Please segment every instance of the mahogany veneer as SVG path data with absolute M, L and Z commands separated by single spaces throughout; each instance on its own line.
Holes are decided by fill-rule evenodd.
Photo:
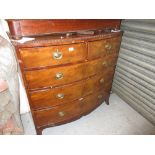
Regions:
M 11 31 L 9 35 L 15 39 L 26 36 L 31 36 L 36 39 L 22 44 L 13 39 L 12 42 L 16 50 L 17 56 L 22 74 L 23 81 L 25 86 L 31 109 L 32 114 L 37 132 L 37 134 L 41 134 L 44 128 L 62 124 L 75 120 L 89 113 L 99 106 L 104 100 L 108 105 L 111 87 L 119 50 L 122 36 L 122 32 L 115 30 L 120 28 L 120 20 L 8 20 L 9 26 Z M 114 32 L 110 30 L 114 28 Z
M 107 28 L 115 29 L 115 28 L 119 29 L 120 27 L 120 20 L 98 19 L 65 19 L 57 20 L 59 19 L 37 20 L 24 20 L 19 19 L 21 20 L 8 20 L 8 24 L 10 29 L 11 35 L 14 39 L 18 39 L 24 36 L 33 36 L 44 35 L 53 33 L 72 32 L 84 30 L 101 29 L 109 29 Z

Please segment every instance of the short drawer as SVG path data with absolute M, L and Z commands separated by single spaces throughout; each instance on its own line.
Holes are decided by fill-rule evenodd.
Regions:
M 116 37 L 114 38 L 113 38 L 101 40 L 96 41 L 88 42 L 88 59 L 92 59 L 96 58 L 101 57 L 112 54 L 113 53 L 117 53 L 119 50 L 121 41 L 121 37 Z
M 25 68 L 35 68 L 47 66 L 51 66 L 65 64 L 81 61 L 85 60 L 87 55 L 87 48 L 85 43 L 78 43 L 80 44 L 75 44 L 56 46 L 45 47 L 29 48 L 24 48 L 20 49 L 20 53 L 23 64 Z
M 32 111 L 34 120 L 38 127 L 41 126 L 50 125 L 48 124 L 52 125 L 56 125 L 54 124 L 59 123 L 66 121 L 67 121 L 78 115 L 80 115 L 80 105 L 78 99 L 77 101 L 57 106 L 50 109 L 44 110 Z

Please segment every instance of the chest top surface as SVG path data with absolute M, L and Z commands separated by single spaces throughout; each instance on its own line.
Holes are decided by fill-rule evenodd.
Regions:
M 9 26 L 10 32 L 10 36 L 15 39 L 18 39 L 23 37 L 34 36 L 48 35 L 54 33 L 55 33 L 74 32 L 82 30 L 86 30 L 105 29 L 120 29 L 120 26 L 121 20 L 116 20 L 118 19 L 113 20 L 107 19 L 46 19 L 32 20 L 25 20 L 19 19 L 21 20 L 7 20 Z

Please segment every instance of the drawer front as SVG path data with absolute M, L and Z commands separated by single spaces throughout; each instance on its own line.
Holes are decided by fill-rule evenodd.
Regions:
M 115 68 L 117 60 L 117 54 L 112 54 L 114 55 L 105 56 L 105 57 L 93 60 L 86 63 L 86 67 L 84 73 L 84 77 L 92 76 L 93 75 L 98 73 L 102 74 L 106 69 L 111 68 Z
M 109 68 L 109 67 L 113 68 L 114 67 L 116 63 L 117 57 L 112 55 L 113 56 L 107 56 L 107 57 L 94 60 L 83 63 L 61 67 L 53 68 L 49 69 L 45 69 L 33 71 L 26 71 L 25 74 L 26 79 L 27 83 L 29 89 L 41 88 L 45 87 L 49 87 L 58 86 L 81 80 L 84 78 L 89 78 L 87 77 L 92 76 L 98 73 L 103 73 L 105 69 Z
M 114 37 L 116 38 L 112 38 L 104 40 L 100 40 L 96 41 L 88 42 L 88 59 L 92 59 L 96 58 L 101 57 L 112 54 L 113 53 L 117 53 L 119 50 L 121 41 L 121 37 Z
M 86 80 L 84 85 L 83 96 L 85 96 L 92 93 L 96 92 L 96 90 L 107 90 L 109 87 L 109 83 L 111 84 L 113 78 L 114 70 L 113 68 L 107 68 L 109 69 L 105 69 L 102 74 L 98 74 L 94 76 L 89 78 L 89 80 Z M 108 83 L 108 87 L 107 85 Z
M 58 123 L 69 120 L 70 119 L 75 116 L 80 114 L 80 105 L 78 99 L 77 101 L 68 103 L 66 104 L 60 105 L 47 110 L 33 111 L 32 111 L 35 122 L 37 125 L 38 126 L 44 126 L 46 125 Z
M 107 88 L 107 84 L 111 83 L 113 75 L 113 70 L 109 68 L 110 69 L 105 70 L 101 75 L 99 74 L 85 80 L 80 81 L 75 83 L 51 89 L 44 89 L 42 90 L 29 92 L 29 94 L 31 101 L 31 109 L 38 109 L 50 107 L 62 104 L 63 103 L 67 103 L 68 101 L 72 101 L 80 98 L 83 96 L 89 95 L 90 94 L 94 92 L 96 92 L 96 90 L 103 89 L 101 90 L 109 88 L 109 84 Z
M 106 40 L 100 40 L 96 41 L 88 42 L 88 59 L 92 59 L 97 58 L 101 56 L 105 56 L 106 55 L 106 51 L 105 47 L 106 43 Z
M 115 68 L 115 67 L 117 63 L 118 54 L 111 54 L 113 55 L 109 55 L 105 57 L 105 62 L 104 60 L 103 64 L 106 68 L 110 67 Z
M 91 95 L 85 97 L 78 100 L 54 107 L 50 109 L 42 110 L 32 111 L 35 122 L 39 128 L 39 126 L 40 126 L 53 125 L 51 124 L 55 125 L 57 123 L 61 123 L 61 122 L 69 120 L 73 118 L 73 117 L 80 116 L 81 114 L 89 112 L 98 106 L 105 100 L 105 96 L 103 92 L 96 92 L 95 94 L 91 94 Z
M 31 71 L 27 71 L 25 74 L 26 79 L 29 90 L 30 89 L 38 88 L 49 87 L 57 86 L 71 83 L 82 79 L 83 77 L 83 70 L 85 66 L 85 63 L 81 63 L 81 64 L 72 65 L 68 66 L 58 67 L 56 68 L 46 69 Z
M 103 91 L 98 91 L 100 92 L 96 92 L 84 98 L 83 100 L 81 99 L 80 103 L 81 113 L 88 113 L 101 104 L 105 99 L 105 95 Z
M 37 91 L 29 93 L 30 94 L 31 104 L 31 108 L 34 109 L 38 109 L 43 108 L 50 107 L 62 104 L 63 103 L 68 103 L 66 102 L 72 101 L 78 99 L 82 96 L 83 91 L 83 87 L 85 83 L 85 81 L 79 81 L 81 82 L 72 83 L 74 84 L 59 87 L 52 89 Z
M 118 53 L 120 48 L 121 41 L 121 37 L 117 37 L 109 39 L 108 40 L 107 38 L 105 47 L 106 51 L 106 55 L 113 54 L 114 53 Z
M 31 48 L 26 48 L 20 49 L 20 54 L 25 68 L 34 68 L 48 66 L 53 66 L 55 65 L 66 64 L 81 61 L 85 60 L 87 55 L 87 48 L 85 43 L 81 43 L 79 44 L 75 44 L 56 46 L 45 47 Z

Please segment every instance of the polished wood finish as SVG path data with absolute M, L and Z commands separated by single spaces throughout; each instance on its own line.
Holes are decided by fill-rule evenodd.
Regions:
M 97 106 L 103 102 L 105 98 L 105 94 L 102 92 L 96 92 L 95 94 L 91 94 L 91 95 L 84 97 L 86 98 L 81 98 L 78 100 L 71 102 L 66 103 L 58 106 L 47 109 L 37 111 L 33 111 L 33 115 L 36 123 L 38 127 L 46 126 L 48 124 L 55 125 L 58 123 L 60 123 L 69 119 L 76 116 L 81 115 L 81 113 L 85 113 L 92 110 Z
M 10 34 L 14 39 L 18 39 L 24 36 L 30 36 L 47 35 L 52 33 L 69 32 L 83 30 L 101 29 L 105 28 L 118 29 L 120 28 L 120 20 L 98 19 L 64 19 L 40 20 L 32 19 L 30 20 L 8 20 L 7 19 L 10 30 Z
M 92 59 L 100 57 L 103 57 L 112 53 L 118 52 L 119 50 L 120 43 L 121 39 L 120 35 L 119 37 L 109 38 L 111 39 L 101 40 L 93 41 L 88 43 L 88 59 Z
M 71 23 L 73 29 L 71 29 L 70 25 L 60 25 L 63 23 L 55 21 L 59 23 L 56 27 L 50 27 L 51 21 L 43 23 L 41 19 L 37 24 L 43 24 L 42 27 L 35 30 L 36 22 L 32 21 L 12 20 L 10 25 L 11 33 L 16 39 L 23 36 L 33 34 L 34 40 L 23 43 L 20 43 L 14 40 L 12 42 L 16 50 L 16 52 L 21 71 L 24 84 L 28 97 L 32 114 L 37 132 L 37 134 L 40 134 L 44 128 L 63 124 L 77 119 L 84 115 L 88 114 L 100 105 L 104 101 L 109 105 L 109 98 L 119 50 L 121 40 L 122 32 L 118 30 L 110 31 L 112 30 L 103 30 L 103 28 L 111 28 L 109 24 L 118 25 L 114 28 L 119 28 L 119 21 L 109 20 L 105 24 L 105 20 L 99 21 L 91 20 L 92 26 L 88 20 L 86 25 L 80 20 L 76 26 L 76 20 Z M 59 31 L 59 34 L 45 35 L 47 31 L 51 33 Z M 78 27 L 80 31 L 77 31 L 70 35 L 70 31 L 77 29 Z M 95 30 L 90 32 L 89 28 L 93 29 L 93 25 Z M 66 34 L 60 32 L 69 30 Z M 101 27 L 101 31 L 97 29 Z M 86 29 L 88 31 L 82 31 Z
M 80 105 L 81 111 L 81 113 L 85 114 L 86 113 L 89 111 L 91 111 L 97 107 L 105 100 L 106 96 L 104 92 L 102 91 L 98 92 L 95 92 L 95 93 L 85 97 L 86 98 L 81 99 Z
M 78 99 L 82 96 L 83 92 L 83 85 L 85 84 L 85 80 L 81 81 L 76 83 L 63 86 L 57 87 L 57 88 L 41 90 L 37 91 L 30 92 L 31 104 L 32 109 L 36 109 L 38 108 L 40 109 L 54 106 L 59 105 L 65 103 L 69 101 L 72 101 Z M 64 95 L 63 98 L 59 97 L 58 94 L 62 94 Z
M 71 83 L 71 82 L 75 82 L 96 74 L 99 72 L 103 72 L 105 68 L 116 64 L 117 57 L 113 56 L 111 57 L 109 57 L 97 59 L 83 63 L 76 64 L 72 65 L 63 66 L 61 67 L 44 69 L 40 70 L 26 71 L 25 74 L 26 82 L 27 80 L 28 89 L 44 88 L 49 87 L 53 87 Z M 55 77 L 59 74 L 61 74 L 62 77 L 58 79 Z
M 57 46 L 46 47 L 30 48 L 24 48 L 20 49 L 20 53 L 24 66 L 24 68 L 33 68 L 49 66 L 53 66 L 65 64 L 69 64 L 70 63 L 83 61 L 85 60 L 87 55 L 87 50 L 86 45 L 85 43 L 82 43 L 78 44 L 73 44 Z M 55 54 L 60 54 L 60 56 L 56 57 L 58 55 L 53 55 Z M 45 54 L 42 54 L 43 53 Z
M 118 30 L 117 32 L 117 30 L 114 32 L 103 30 L 104 31 L 99 31 L 96 33 L 93 32 L 95 31 L 89 31 L 94 33 L 90 35 L 88 34 L 81 34 L 81 32 L 76 32 L 75 34 L 68 36 L 66 35 L 69 33 L 59 34 L 53 34 L 45 36 L 38 36 L 34 38 L 34 40 L 27 41 L 23 43 L 21 43 L 16 40 L 12 40 L 12 42 L 16 48 L 33 48 L 53 46 L 59 46 L 71 44 L 84 43 L 90 42 L 92 41 L 103 40 L 112 38 L 117 37 L 119 37 L 122 32 Z
M 66 84 L 80 80 L 82 80 L 84 76 L 83 77 L 84 66 L 85 68 L 85 63 L 79 63 L 81 64 L 77 64 L 68 66 L 64 66 L 55 68 L 51 68 L 39 70 L 31 71 L 26 71 L 25 74 L 26 80 L 28 85 L 28 89 L 42 88 L 45 87 L 53 87 Z M 60 74 L 62 76 L 58 79 L 55 77 Z
M 38 127 L 44 126 L 48 124 L 55 125 L 53 124 L 60 123 L 62 121 L 67 120 L 68 120 L 68 119 L 80 114 L 80 108 L 79 101 L 73 101 L 75 102 L 71 101 L 73 102 L 69 102 L 65 104 L 63 104 L 55 107 L 49 108 L 51 109 L 46 109 L 37 111 L 33 111 L 33 114 L 35 122 L 36 123 Z
M 82 97 L 96 92 L 96 90 L 102 90 L 106 91 L 110 89 L 108 84 L 110 83 L 110 86 L 113 76 L 114 70 L 113 68 L 111 69 L 104 70 L 102 74 L 98 74 L 85 80 L 80 81 L 73 83 L 75 84 L 71 84 L 60 86 L 55 88 L 33 91 L 30 92 L 31 105 L 31 109 L 35 110 L 45 108 L 47 108 L 59 105 L 65 103 L 70 102 L 68 101 L 73 101 Z M 63 98 L 59 97 L 59 94 L 63 94 Z

